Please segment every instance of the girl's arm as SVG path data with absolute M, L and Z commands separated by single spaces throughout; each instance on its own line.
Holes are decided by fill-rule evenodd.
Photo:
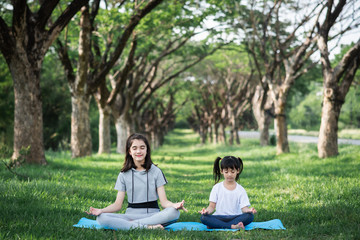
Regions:
M 167 199 L 165 191 L 165 187 L 163 186 L 161 186 L 157 188 L 157 191 L 161 205 L 163 208 L 174 207 L 174 208 L 179 210 L 180 209 L 185 210 L 183 211 L 187 212 L 187 210 L 184 206 L 184 200 L 181 200 L 183 201 L 177 203 L 173 203 Z
M 215 202 L 211 202 L 210 200 L 209 206 L 205 209 L 204 207 L 201 211 L 198 212 L 201 214 L 205 215 L 213 213 L 216 207 L 216 203 Z
M 125 192 L 121 191 L 118 191 L 116 199 L 114 203 L 102 209 L 99 209 L 91 207 L 90 208 L 89 212 L 86 212 L 87 214 L 92 215 L 98 216 L 99 215 L 102 213 L 111 213 L 119 211 L 122 207 L 123 202 L 125 197 Z
M 243 213 L 250 213 L 254 214 L 258 212 L 253 208 L 250 208 L 246 206 L 247 207 L 244 207 L 241 209 Z

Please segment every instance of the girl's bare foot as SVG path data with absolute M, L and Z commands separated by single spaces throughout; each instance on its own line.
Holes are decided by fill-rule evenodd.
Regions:
M 148 225 L 148 229 L 164 229 L 164 227 L 160 224 L 156 224 L 158 225 Z
M 242 222 L 237 223 L 239 224 L 231 225 L 231 229 L 245 229 L 245 228 Z

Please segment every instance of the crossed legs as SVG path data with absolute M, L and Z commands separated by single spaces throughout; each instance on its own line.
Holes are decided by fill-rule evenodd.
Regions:
M 211 228 L 233 229 L 240 229 L 238 228 L 244 229 L 244 227 L 253 221 L 254 217 L 255 216 L 251 213 L 243 213 L 245 214 L 237 215 L 201 215 L 201 222 Z
M 174 222 L 178 219 L 180 215 L 179 211 L 172 207 L 163 210 L 159 212 L 147 214 L 146 215 L 142 214 L 125 214 L 107 213 L 103 213 L 97 217 L 97 221 L 103 226 L 108 227 L 113 229 L 124 230 L 135 228 L 162 228 L 161 224 L 167 225 L 166 224 Z

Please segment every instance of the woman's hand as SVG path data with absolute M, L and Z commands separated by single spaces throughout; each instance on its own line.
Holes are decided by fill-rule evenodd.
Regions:
M 89 212 L 85 211 L 87 214 L 95 216 L 99 216 L 102 212 L 102 210 L 100 209 L 95 208 L 91 207 L 90 206 Z
M 185 212 L 189 212 L 188 211 L 184 206 L 184 202 L 185 204 L 184 200 L 180 201 L 182 202 L 174 203 L 174 208 L 178 210 L 184 210 Z

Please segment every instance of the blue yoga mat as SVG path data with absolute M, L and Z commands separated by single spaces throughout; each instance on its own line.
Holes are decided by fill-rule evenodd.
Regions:
M 238 229 L 208 229 L 206 225 L 198 222 L 178 222 L 169 225 L 165 227 L 166 230 L 171 231 L 187 230 L 190 231 L 238 231 Z M 279 219 L 273 219 L 273 220 L 262 222 L 253 222 L 246 226 L 245 225 L 245 230 L 260 229 L 275 230 L 286 229 L 282 223 Z M 97 221 L 83 217 L 79 220 L 80 221 L 76 224 L 72 226 L 80 228 L 103 229 L 112 229 L 105 227 L 101 226 Z
M 200 231 L 238 231 L 241 229 L 208 229 L 207 226 L 201 223 L 197 222 L 177 222 L 165 227 L 166 230 L 173 231 L 185 230 Z M 283 225 L 281 221 L 278 219 L 274 219 L 269 221 L 263 222 L 253 222 L 245 226 L 245 230 L 260 229 L 275 230 L 286 229 Z

